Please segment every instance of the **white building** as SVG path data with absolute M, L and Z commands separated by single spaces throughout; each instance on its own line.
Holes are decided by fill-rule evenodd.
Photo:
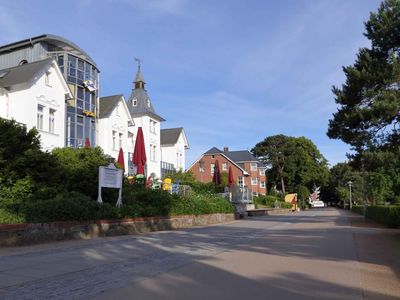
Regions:
M 160 133 L 161 135 L 161 170 L 162 176 L 171 172 L 184 171 L 185 169 L 185 150 L 190 148 L 183 128 L 181 127 L 178 128 L 161 129 Z
M 132 160 L 132 155 L 134 148 L 135 138 L 137 129 L 131 116 L 124 97 L 123 95 L 112 95 L 114 96 L 102 97 L 100 98 L 99 107 L 98 130 L 99 130 L 98 141 L 98 145 L 103 149 L 104 153 L 109 155 L 117 160 L 118 158 L 120 148 L 123 148 L 125 167 L 125 173 L 128 173 L 130 165 L 128 161 Z
M 57 64 L 52 58 L 24 64 L 11 68 L 0 70 L 0 117 L 7 119 L 13 119 L 20 123 L 24 124 L 29 129 L 36 127 L 39 132 L 41 141 L 42 149 L 46 151 L 58 147 L 64 147 L 65 143 L 65 101 L 73 97 Z
M 166 121 L 154 111 L 155 110 L 145 88 L 145 83 L 139 67 L 134 82 L 134 87 L 128 100 L 127 105 L 136 127 L 142 127 L 145 143 L 147 161 L 146 166 L 146 175 L 148 176 L 153 173 L 158 177 L 161 177 L 161 154 L 160 131 L 160 122 Z

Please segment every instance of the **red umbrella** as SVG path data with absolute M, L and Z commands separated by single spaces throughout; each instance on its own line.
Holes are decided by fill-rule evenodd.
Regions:
M 232 191 L 234 182 L 233 177 L 233 173 L 232 168 L 233 167 L 229 166 L 228 175 L 228 186 L 230 191 Z
M 120 148 L 118 157 L 117 164 L 119 167 L 120 168 L 125 171 L 125 169 L 124 156 L 122 148 Z
M 133 156 L 132 162 L 137 166 L 137 174 L 141 174 L 144 175 L 144 164 L 145 166 L 147 160 L 146 156 L 144 139 L 143 132 L 141 127 L 139 127 L 137 133 L 137 134 Z
M 89 138 L 86 138 L 85 141 L 85 148 L 91 148 L 91 146 Z
M 217 186 L 221 184 L 221 176 L 219 166 L 219 162 L 217 159 L 215 162 L 215 165 L 213 177 L 213 181 L 216 185 Z

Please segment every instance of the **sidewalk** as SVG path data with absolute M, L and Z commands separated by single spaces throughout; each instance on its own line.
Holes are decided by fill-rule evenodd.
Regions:
M 361 285 L 363 292 L 364 299 L 374 299 L 373 294 L 387 295 L 387 299 L 400 299 L 400 229 L 389 229 L 380 224 L 370 220 L 364 220 L 363 216 L 348 211 L 345 212 L 352 229 L 353 233 L 355 247 L 360 268 Z

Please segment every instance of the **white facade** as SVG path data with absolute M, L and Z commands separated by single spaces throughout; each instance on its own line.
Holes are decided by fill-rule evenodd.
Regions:
M 155 119 L 148 116 L 142 116 L 133 119 L 136 127 L 142 127 L 144 138 L 145 143 L 146 155 L 147 160 L 146 167 L 147 176 L 150 176 L 153 172 L 159 179 L 161 176 L 161 158 L 160 135 L 160 122 Z
M 103 149 L 104 153 L 109 155 L 117 161 L 120 148 L 123 148 L 125 167 L 125 173 L 128 173 L 128 161 L 132 159 L 132 154 L 134 150 L 134 145 L 137 133 L 137 128 L 131 117 L 124 98 L 122 95 L 107 117 L 101 118 L 98 119 L 98 129 L 99 133 L 98 138 L 98 145 Z M 102 104 L 100 100 L 100 109 Z
M 49 151 L 57 147 L 64 147 L 65 143 L 65 100 L 72 97 L 69 89 L 55 61 L 50 61 L 46 68 L 38 71 L 28 82 L 21 83 L 4 88 L 0 86 L 0 117 L 7 119 L 13 119 L 25 125 L 29 129 L 36 127 L 40 134 L 41 146 L 44 151 Z
M 183 129 L 182 130 L 176 143 L 171 145 L 162 145 L 161 148 L 162 161 L 170 164 L 174 165 L 176 171 L 184 171 L 185 169 L 185 150 L 188 149 L 188 143 L 185 135 Z

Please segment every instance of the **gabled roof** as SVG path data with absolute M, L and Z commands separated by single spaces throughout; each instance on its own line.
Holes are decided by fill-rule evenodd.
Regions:
M 117 94 L 119 95 L 115 95 L 103 97 L 102 96 L 99 100 L 99 119 L 106 118 L 108 118 L 110 115 L 114 110 L 120 101 L 124 107 L 126 113 L 133 126 L 134 122 L 131 116 L 124 97 L 122 94 Z
M 244 175 L 249 175 L 249 174 L 242 166 L 238 164 L 230 158 L 222 151 L 215 147 L 213 147 L 207 151 L 188 168 L 188 170 L 192 168 L 203 156 L 208 155 L 215 155 L 215 154 L 224 156 L 227 160 L 231 162 L 231 163 L 242 171 Z
M 0 86 L 7 87 L 19 84 L 30 82 L 33 77 L 42 70 L 49 68 L 52 63 L 53 59 L 51 58 L 46 59 L 30 63 L 28 63 L 14 67 L 0 70 Z
M 223 154 L 224 152 L 215 147 L 212 147 L 212 148 L 205 152 L 204 155 L 220 154 L 222 153 Z
M 177 143 L 180 136 L 182 133 L 184 140 L 185 144 L 185 148 L 188 148 L 188 142 L 185 135 L 183 127 L 178 127 L 180 128 L 176 128 L 162 129 L 160 131 L 160 136 L 161 146 L 174 145 Z
M 114 109 L 117 104 L 123 95 L 119 94 L 121 95 L 115 95 L 103 97 L 100 97 L 99 102 L 99 118 L 105 118 L 109 116 Z
M 42 42 L 46 42 L 60 49 L 62 49 L 78 56 L 80 56 L 89 62 L 96 67 L 97 67 L 96 63 L 93 60 L 87 53 L 78 46 L 72 42 L 62 37 L 56 35 L 48 34 L 44 34 L 42 35 L 33 37 L 6 45 L 0 46 L 0 53 L 4 53 L 13 51 L 16 49 L 34 45 L 35 43 Z

